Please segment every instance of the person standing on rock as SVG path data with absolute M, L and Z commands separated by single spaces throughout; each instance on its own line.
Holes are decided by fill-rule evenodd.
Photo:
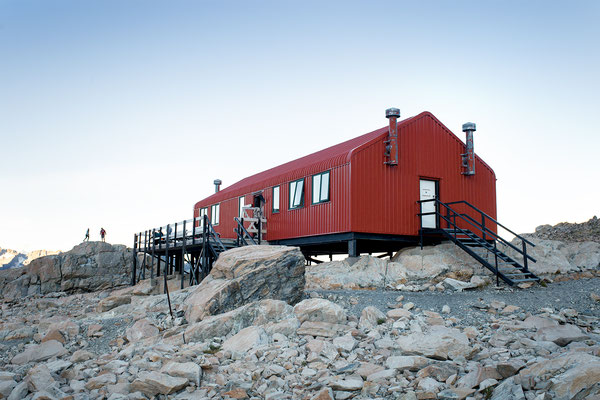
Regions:
M 89 241 L 89 228 L 87 228 L 87 229 L 84 240 L 82 241 L 86 242 L 84 241 Z
M 106 242 L 105 241 L 106 232 L 104 228 L 101 228 L 100 233 L 101 238 L 102 242 Z

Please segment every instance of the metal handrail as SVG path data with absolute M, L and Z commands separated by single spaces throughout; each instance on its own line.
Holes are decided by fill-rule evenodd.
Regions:
M 208 231 L 208 235 L 217 242 L 217 244 L 221 247 L 222 251 L 225 251 L 226 249 L 225 245 L 223 243 L 220 239 L 217 232 L 214 229 L 210 220 L 207 215 L 206 217 L 205 215 L 205 220 Z
M 251 241 L 253 245 L 257 245 L 256 241 L 255 241 L 243 225 L 242 221 L 237 217 L 234 217 L 235 222 L 236 220 L 237 225 L 237 229 L 234 229 L 239 239 L 246 245 L 248 245 L 248 243 L 244 237 L 244 233 L 250 241 Z
M 527 259 L 537 262 L 537 260 L 524 251 L 519 249 L 494 232 L 485 227 L 468 215 L 459 213 L 447 204 L 457 204 L 462 202 L 469 204 L 467 201 L 461 201 L 449 203 L 444 203 L 434 197 L 434 199 L 422 200 L 417 201 L 421 206 L 422 210 L 422 204 L 428 202 L 435 202 L 443 206 L 448 210 L 452 212 L 454 217 L 458 216 L 465 221 L 483 232 L 488 232 L 495 236 L 495 240 L 499 240 L 513 249 Z M 453 223 L 438 211 L 423 213 L 418 213 L 418 216 L 429 215 L 437 215 L 446 221 L 450 227 L 451 224 L 454 229 L 458 229 L 465 234 L 467 233 L 463 229 L 458 227 L 454 221 Z M 480 211 L 476 207 L 472 206 L 475 210 Z M 525 240 L 525 242 L 530 243 L 530 242 Z M 496 221 L 491 218 L 491 220 Z M 519 237 L 519 235 L 514 235 Z
M 461 217 L 465 217 L 471 221 L 471 225 L 475 226 L 483 232 L 486 232 L 494 236 L 496 240 L 498 240 L 505 245 L 510 247 L 519 253 L 523 254 L 524 253 L 511 243 L 488 228 L 484 226 L 480 226 L 478 222 L 469 215 L 467 214 L 461 214 L 457 213 L 455 214 Z M 534 262 L 538 261 L 529 255 L 526 256 Z M 449 209 L 455 212 L 452 208 L 447 208 Z
M 463 203 L 467 205 L 478 212 L 483 216 L 484 216 L 493 222 L 520 239 L 526 242 L 530 245 L 534 247 L 535 247 L 535 244 L 522 237 L 521 235 L 517 234 L 484 212 L 475 206 L 468 202 L 464 200 L 460 200 L 462 201 L 457 201 L 445 203 L 446 205 L 450 205 Z

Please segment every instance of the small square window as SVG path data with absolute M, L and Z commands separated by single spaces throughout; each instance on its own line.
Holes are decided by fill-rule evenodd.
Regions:
M 272 212 L 277 214 L 280 210 L 280 186 L 275 186 L 274 188 L 273 186 L 272 197 Z
M 289 183 L 289 209 L 295 209 L 303 207 L 304 203 L 304 179 L 300 179 Z
M 329 193 L 330 171 L 327 171 L 322 173 L 314 175 L 312 178 L 312 204 L 317 204 L 329 201 L 330 199 Z
M 243 207 L 245 207 L 245 196 L 241 196 L 239 197 L 238 216 L 239 218 L 243 218 Z
M 198 222 L 197 226 L 200 227 L 202 227 L 203 226 L 204 216 L 208 214 L 208 208 L 206 207 L 199 209 Z
M 211 207 L 211 221 L 212 225 L 217 225 L 219 224 L 220 210 L 220 204 L 216 204 Z

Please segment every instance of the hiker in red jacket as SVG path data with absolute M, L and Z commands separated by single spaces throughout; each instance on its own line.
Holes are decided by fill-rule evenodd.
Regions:
M 105 241 L 106 232 L 104 228 L 101 228 L 100 233 L 101 238 L 102 242 L 106 242 Z

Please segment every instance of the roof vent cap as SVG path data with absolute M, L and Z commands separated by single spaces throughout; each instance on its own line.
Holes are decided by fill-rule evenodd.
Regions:
M 215 193 L 219 192 L 220 191 L 220 187 L 222 183 L 223 182 L 219 179 L 215 179 L 213 182 L 215 186 Z
M 390 108 L 386 110 L 386 118 L 390 118 L 395 117 L 399 118 L 400 116 L 400 109 L 396 108 Z
M 467 122 L 462 125 L 462 131 L 465 132 L 472 131 L 476 131 L 476 124 L 471 122 Z

